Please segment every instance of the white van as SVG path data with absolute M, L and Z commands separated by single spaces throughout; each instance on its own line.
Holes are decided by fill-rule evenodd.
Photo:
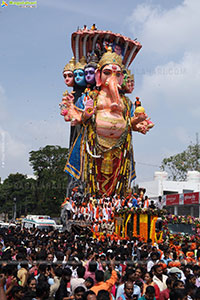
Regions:
M 7 228 L 12 227 L 16 227 L 16 224 L 14 223 L 9 223 L 0 221 L 0 228 Z
M 29 229 L 34 228 L 36 228 L 40 230 L 46 230 L 48 231 L 56 228 L 56 222 L 48 216 L 44 215 L 27 215 L 22 221 L 22 227 Z

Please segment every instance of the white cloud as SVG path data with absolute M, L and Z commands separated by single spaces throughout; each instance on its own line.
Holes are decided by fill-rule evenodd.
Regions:
M 151 74 L 144 74 L 142 84 L 138 93 L 144 99 L 148 99 L 148 102 L 155 107 L 160 101 L 172 109 L 172 111 L 176 108 L 178 113 L 183 112 L 184 110 L 184 114 L 189 114 L 194 117 L 198 117 L 200 113 L 199 104 L 199 96 L 200 68 L 200 53 L 186 53 L 179 63 L 171 61 L 166 64 L 158 65 Z
M 19 140 L 13 135 L 11 134 L 7 131 L 0 128 L 0 173 L 2 178 L 8 177 L 7 176 L 11 173 L 21 172 L 23 173 L 25 168 L 26 170 L 28 165 L 27 163 L 28 157 L 28 155 L 27 157 L 28 149 L 28 145 Z
M 162 103 L 172 111 L 176 108 L 178 113 L 189 114 L 190 117 L 198 118 L 200 114 L 199 101 L 198 97 L 199 93 L 200 71 L 200 53 L 199 55 L 200 41 L 198 38 L 198 28 L 200 28 L 200 19 L 198 14 L 200 7 L 200 1 L 196 0 L 184 0 L 181 4 L 170 10 L 164 10 L 159 6 L 144 4 L 138 5 L 131 15 L 127 20 L 129 22 L 130 30 L 135 33 L 136 29 L 138 29 L 137 33 L 144 47 L 143 60 L 147 59 L 146 69 L 143 67 L 142 78 L 142 83 L 137 92 L 143 99 L 147 99 L 147 107 L 151 105 L 155 109 L 158 104 Z M 156 60 L 160 62 L 156 65 L 152 66 L 149 57 L 153 58 L 155 64 Z M 135 69 L 136 75 L 139 70 Z
M 25 174 L 31 174 L 33 173 L 32 169 L 29 165 L 29 152 L 33 150 L 37 150 L 41 147 L 48 145 L 59 145 L 63 147 L 69 147 L 69 125 L 67 124 L 61 119 L 61 122 L 49 121 L 39 121 L 33 120 L 23 124 L 23 129 L 20 124 L 14 132 L 11 128 L 9 131 L 4 129 L 0 128 L 0 176 L 5 179 L 10 173 L 14 173 L 19 172 Z M 23 131 L 23 135 L 19 134 Z
M 28 146 L 26 145 L 22 142 L 16 139 L 15 137 L 11 136 L 9 132 L 4 132 L 5 134 L 5 145 L 6 155 L 9 159 L 13 160 L 18 159 L 23 159 L 26 155 Z
M 169 10 L 163 10 L 160 6 L 156 6 L 145 4 L 138 5 L 131 15 L 128 19 L 130 25 L 130 29 L 135 35 L 136 31 L 140 39 L 140 40 L 144 46 L 144 51 L 153 52 L 162 55 L 166 55 L 175 54 L 192 49 L 198 50 L 200 45 L 200 41 L 198 37 L 198 33 L 200 26 L 200 20 L 199 16 L 200 4 L 200 0 L 185 0 L 181 5 Z

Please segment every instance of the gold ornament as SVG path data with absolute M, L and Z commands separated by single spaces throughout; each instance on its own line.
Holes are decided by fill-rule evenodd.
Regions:
M 120 56 L 114 52 L 112 52 L 112 48 L 110 47 L 108 47 L 107 52 L 103 54 L 102 58 L 101 59 L 98 64 L 98 68 L 101 69 L 104 65 L 109 64 L 114 64 L 118 65 L 122 68 L 123 64 L 122 66 L 122 60 L 121 56 Z
M 77 62 L 74 69 L 77 70 L 78 69 L 82 69 L 83 70 L 86 64 L 86 60 L 84 56 L 82 56 L 82 58 L 78 61 L 80 62 Z
M 69 71 L 73 72 L 75 68 L 75 59 L 73 56 L 72 58 L 69 62 L 69 63 L 65 65 L 63 72 L 64 74 L 65 71 Z
M 140 114 L 144 114 L 145 113 L 145 109 L 141 106 L 138 106 L 135 110 L 135 112 L 133 112 L 137 115 Z
M 127 77 L 131 79 L 132 80 L 134 80 L 134 75 L 130 73 L 132 72 L 130 70 L 126 70 L 127 72 Z
M 63 93 L 63 97 L 65 97 L 69 94 L 67 90 L 64 92 Z
M 112 152 L 113 151 L 109 151 L 109 152 L 104 153 L 104 156 L 101 167 L 101 171 L 103 174 L 107 174 L 108 175 L 113 173 L 113 162 L 112 157 L 113 159 Z

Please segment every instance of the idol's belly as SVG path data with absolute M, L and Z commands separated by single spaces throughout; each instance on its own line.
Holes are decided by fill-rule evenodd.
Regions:
M 107 111 L 97 111 L 96 118 L 96 130 L 98 135 L 103 137 L 118 138 L 122 135 L 125 130 L 126 126 L 126 122 L 123 117 L 122 114 L 115 114 L 111 112 Z

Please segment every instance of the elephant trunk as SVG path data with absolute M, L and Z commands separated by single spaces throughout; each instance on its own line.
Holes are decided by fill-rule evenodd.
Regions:
M 121 106 L 121 99 L 118 88 L 120 87 L 116 76 L 111 76 L 109 79 L 108 85 L 111 97 L 111 109 L 116 110 Z

